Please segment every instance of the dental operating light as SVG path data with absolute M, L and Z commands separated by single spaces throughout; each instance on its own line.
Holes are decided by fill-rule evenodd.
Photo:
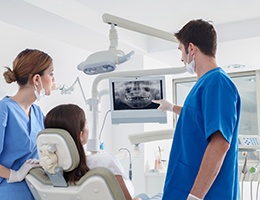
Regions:
M 92 75 L 114 71 L 118 65 L 129 60 L 134 54 L 134 51 L 129 52 L 131 53 L 125 54 L 122 50 L 117 50 L 118 42 L 118 36 L 116 31 L 115 26 L 120 27 L 141 33 L 148 35 L 166 40 L 177 43 L 176 39 L 172 33 L 167 32 L 151 27 L 128 20 L 121 18 L 106 13 L 102 15 L 103 22 L 111 25 L 110 33 L 109 35 L 110 41 L 110 45 L 109 50 L 102 51 L 91 54 L 86 60 L 82 62 L 76 67 L 80 70 L 89 75 Z
M 79 64 L 77 68 L 85 73 L 89 75 L 93 75 L 103 73 L 110 72 L 115 70 L 117 65 L 127 61 L 128 60 L 134 55 L 134 51 L 129 52 L 131 53 L 126 54 L 125 55 L 123 51 L 117 49 L 118 43 L 118 37 L 116 29 L 114 24 L 111 24 L 110 34 L 109 35 L 110 41 L 110 45 L 109 50 L 97 52 L 90 55 L 86 60 Z

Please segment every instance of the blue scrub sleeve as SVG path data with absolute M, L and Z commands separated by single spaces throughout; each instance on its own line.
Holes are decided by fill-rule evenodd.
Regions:
M 0 156 L 1 158 L 1 154 L 3 150 L 5 135 L 5 131 L 7 124 L 8 113 L 4 107 L 3 109 L 3 105 L 2 107 L 0 103 L 0 111 L 1 109 L 0 116 Z
M 224 84 L 221 82 L 213 85 L 206 90 L 204 95 L 205 95 L 204 101 L 202 103 L 202 107 L 204 115 L 205 126 L 204 127 L 207 140 L 211 135 L 217 131 L 220 131 L 227 142 L 231 143 L 232 138 L 234 130 L 236 126 L 238 116 L 236 107 L 238 99 L 238 95 L 232 84 Z

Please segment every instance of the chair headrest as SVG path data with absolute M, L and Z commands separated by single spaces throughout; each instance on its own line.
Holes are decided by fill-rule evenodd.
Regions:
M 44 155 L 41 149 L 42 148 L 47 145 L 51 147 L 55 147 L 57 148 L 50 150 L 52 151 L 56 154 L 58 166 L 62 167 L 63 171 L 67 172 L 71 171 L 77 167 L 79 163 L 80 157 L 79 159 L 79 154 L 75 143 L 73 139 L 69 133 L 66 130 L 60 129 L 47 128 L 38 133 L 37 140 L 37 148 L 38 154 L 40 158 Z

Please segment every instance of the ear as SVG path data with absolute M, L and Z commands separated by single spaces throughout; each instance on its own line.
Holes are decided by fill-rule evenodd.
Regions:
M 191 42 L 190 42 L 188 46 L 188 47 L 191 53 L 194 49 L 195 45 Z
M 34 85 L 38 86 L 39 84 L 40 75 L 39 74 L 35 74 L 32 78 L 32 81 Z
M 195 53 L 197 49 L 197 46 L 195 45 L 191 42 L 190 41 L 188 48 L 190 49 L 190 53 L 192 57 Z
M 83 138 L 83 131 L 81 131 L 80 134 L 80 139 L 81 143 L 82 143 L 84 139 Z

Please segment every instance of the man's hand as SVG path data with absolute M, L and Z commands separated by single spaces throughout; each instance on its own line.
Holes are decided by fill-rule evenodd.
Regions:
M 173 106 L 175 106 L 166 100 L 162 99 L 159 100 L 152 100 L 153 104 L 154 103 L 160 104 L 158 108 L 156 109 L 163 111 L 169 111 L 173 112 Z

